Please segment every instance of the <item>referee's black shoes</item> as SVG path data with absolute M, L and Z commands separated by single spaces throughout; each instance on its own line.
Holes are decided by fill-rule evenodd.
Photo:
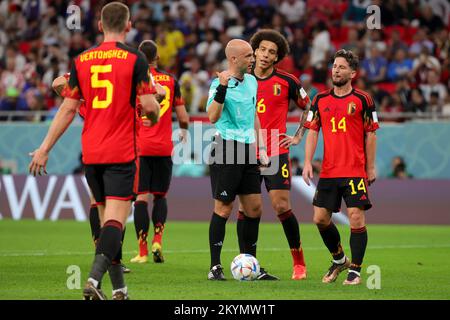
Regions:
M 260 272 L 256 280 L 279 280 L 279 278 L 275 276 L 268 273 L 265 269 L 261 267 L 260 270 Z
M 221 281 L 226 280 L 226 279 L 223 272 L 223 267 L 219 264 L 214 266 L 213 266 L 208 274 L 208 280 L 217 280 Z

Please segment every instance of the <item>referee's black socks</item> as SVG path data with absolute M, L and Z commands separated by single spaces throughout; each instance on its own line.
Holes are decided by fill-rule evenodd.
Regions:
M 245 216 L 243 231 L 244 253 L 249 254 L 250 254 L 255 257 L 256 257 L 257 245 L 258 235 L 259 231 L 260 217 L 256 218 L 252 218 L 247 216 Z
M 247 216 L 241 211 L 239 210 L 237 220 L 237 231 L 240 253 L 245 253 L 250 254 L 256 258 L 257 244 L 259 230 L 260 218 L 252 218 Z
M 325 244 L 329 251 L 332 255 L 335 262 L 343 259 L 345 255 L 342 248 L 340 241 L 340 235 L 338 230 L 333 222 L 330 222 L 330 224 L 326 226 L 321 225 L 317 225 L 321 236 Z
M 222 217 L 215 213 L 213 213 L 210 223 L 209 232 L 209 239 L 211 259 L 211 268 L 216 265 L 221 264 L 221 258 L 220 260 L 221 252 L 225 235 L 225 230 L 226 226 L 227 218 Z
M 355 271 L 359 273 L 360 272 L 368 240 L 368 236 L 366 226 L 359 228 L 351 228 L 350 242 L 350 246 L 351 250 L 352 258 L 350 269 Z
M 245 252 L 244 245 L 245 245 L 243 235 L 244 222 L 245 218 L 244 212 L 239 210 L 238 212 L 237 221 L 237 233 L 239 248 L 241 254 Z

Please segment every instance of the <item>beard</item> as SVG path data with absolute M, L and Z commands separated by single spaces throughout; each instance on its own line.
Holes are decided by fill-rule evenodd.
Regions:
M 350 80 L 351 79 L 345 79 L 341 78 L 340 80 L 332 80 L 333 85 L 337 87 L 341 87 L 347 84 Z

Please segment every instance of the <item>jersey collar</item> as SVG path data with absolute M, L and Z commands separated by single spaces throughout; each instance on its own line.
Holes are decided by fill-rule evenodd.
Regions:
M 255 67 L 253 67 L 252 71 L 252 75 L 256 77 L 255 78 L 259 81 L 263 81 L 268 80 L 275 75 L 276 71 L 277 71 L 275 67 L 274 67 L 272 72 L 268 77 L 264 78 L 260 78 L 257 76 L 256 75 L 254 69 L 255 71 Z
M 353 94 L 355 89 L 353 87 L 352 89 L 349 93 L 343 96 L 337 96 L 334 92 L 334 88 L 332 88 L 331 91 L 331 95 L 336 98 L 341 99 L 345 98 Z

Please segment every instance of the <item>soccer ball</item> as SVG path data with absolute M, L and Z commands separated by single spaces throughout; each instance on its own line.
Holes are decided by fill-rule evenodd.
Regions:
M 240 254 L 234 258 L 231 264 L 231 272 L 234 278 L 234 279 L 244 281 L 251 281 L 256 279 L 260 272 L 260 266 L 258 260 L 250 254 Z

